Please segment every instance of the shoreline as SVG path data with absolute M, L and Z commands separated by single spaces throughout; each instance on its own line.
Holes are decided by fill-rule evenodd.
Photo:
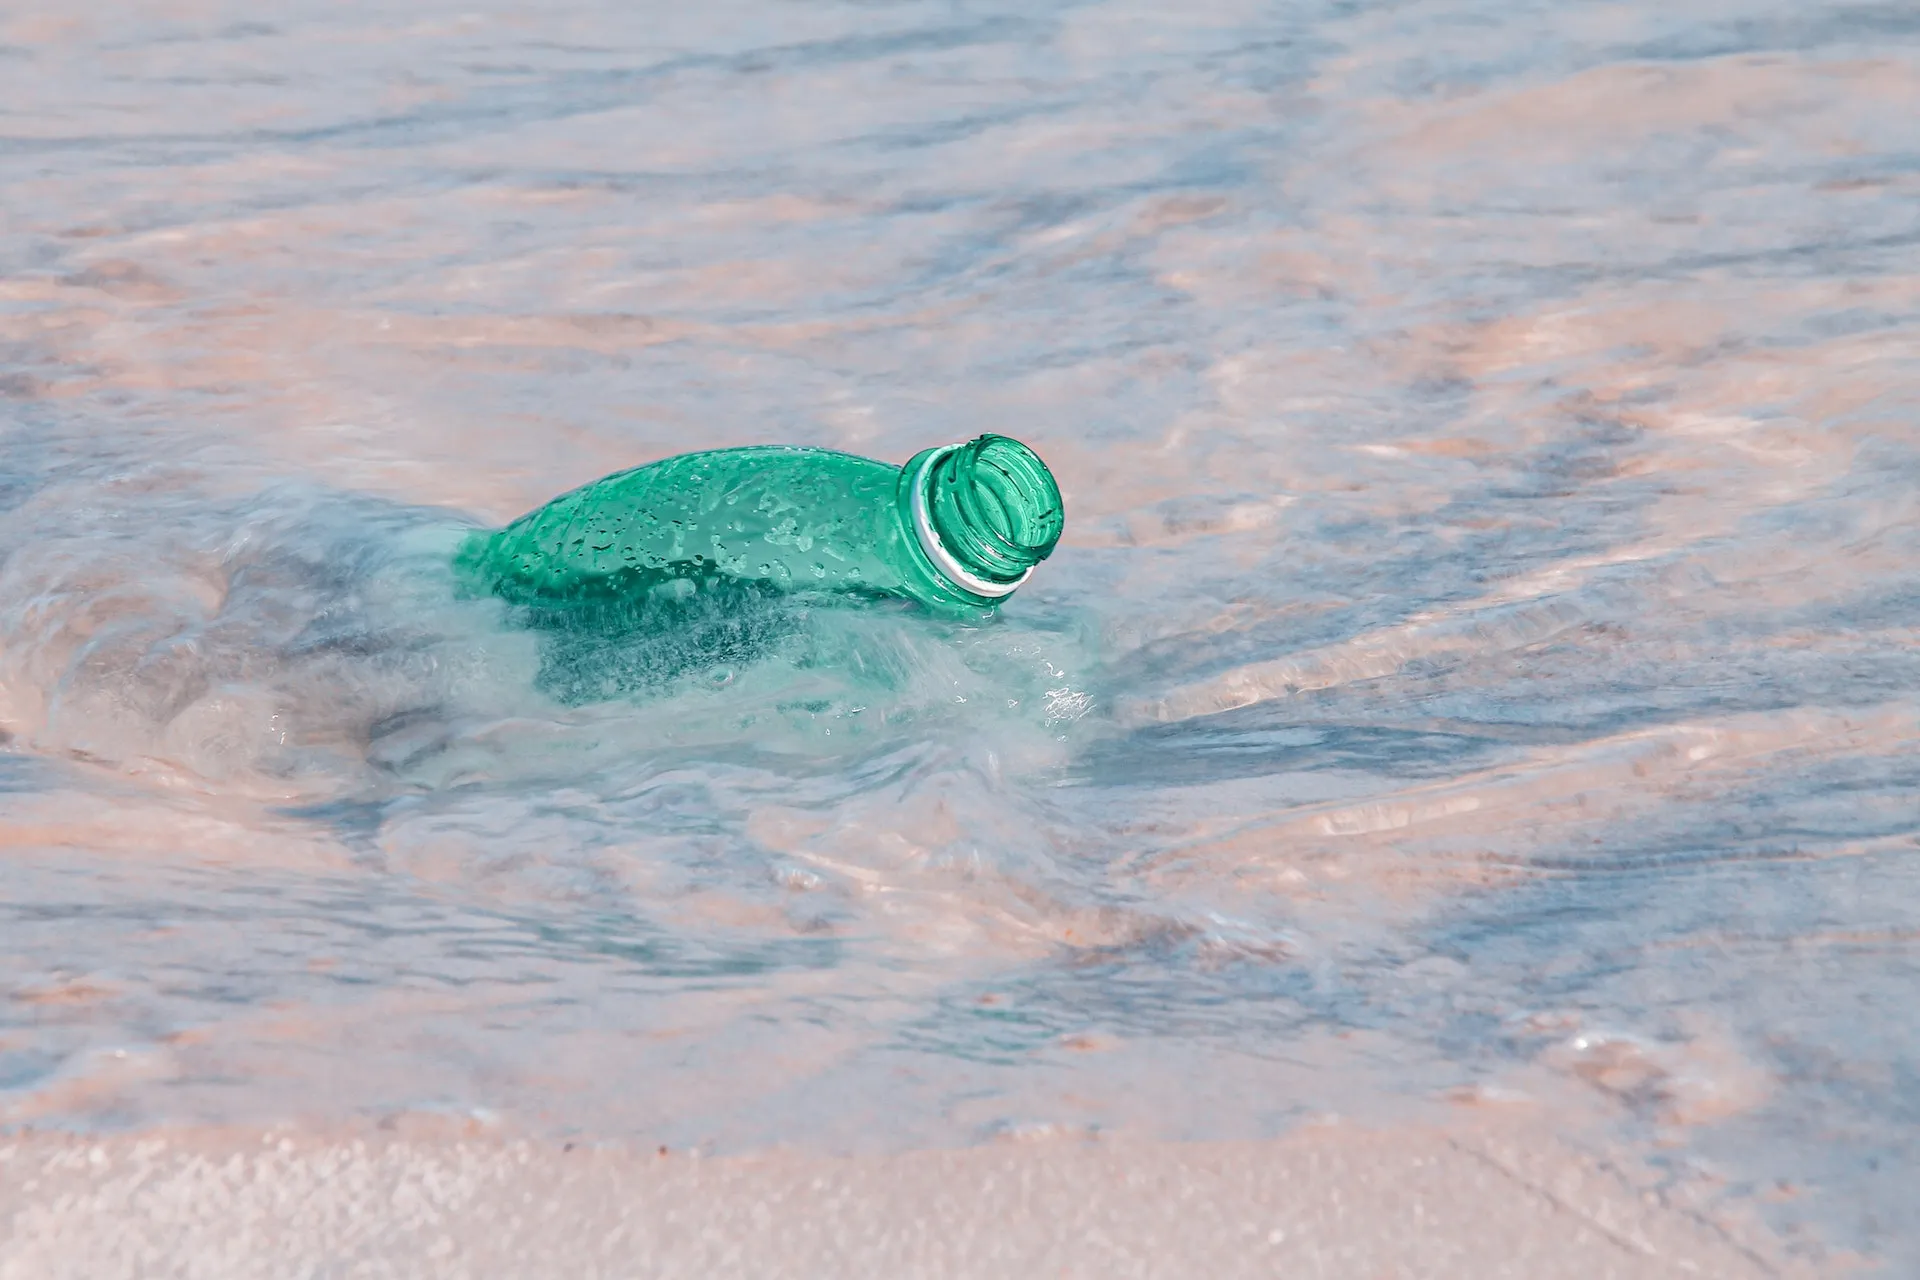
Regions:
M 1672 1205 L 1549 1135 L 1480 1126 L 1365 1128 L 1327 1123 L 1269 1141 L 1191 1143 L 1051 1138 L 879 1156 L 814 1156 L 791 1152 L 717 1157 L 505 1138 L 338 1137 L 277 1130 L 182 1129 L 100 1138 L 34 1132 L 0 1140 L 0 1280 L 427 1276 L 434 1277 L 816 1276 L 981 1277 L 1256 1276 L 1576 1279 L 1814 1275 L 1756 1232 Z

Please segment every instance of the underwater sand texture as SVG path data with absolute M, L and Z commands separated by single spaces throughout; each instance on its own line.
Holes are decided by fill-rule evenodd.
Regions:
M 1278 1142 L 1325 1118 L 1426 1131 L 1511 1108 L 1686 1210 L 1754 1221 L 1782 1264 L 1920 1269 L 1911 1191 L 1920 1170 L 1920 376 L 1920 17 L 1909 4 L 1704 3 L 870 3 L 258 5 L 158 0 L 0 13 L 0 939 L 0 1135 L 78 1133 L 123 1153 L 152 1133 L 436 1125 L 502 1142 L 889 1159 L 1037 1133 L 1115 1143 Z M 893 459 L 989 429 L 1029 440 L 1061 478 L 1068 524 L 1060 549 L 990 627 L 821 610 L 761 663 L 697 662 L 672 688 L 577 707 L 541 694 L 539 641 L 450 587 L 445 560 L 460 538 L 601 474 L 687 449 L 790 441 Z

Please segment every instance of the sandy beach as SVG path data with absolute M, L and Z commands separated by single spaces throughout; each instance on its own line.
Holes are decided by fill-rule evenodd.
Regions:
M 268 1280 L 272 1278 L 799 1277 L 1232 1277 L 1633 1280 L 1803 1275 L 1742 1227 L 1673 1205 L 1620 1172 L 1542 1136 L 1484 1128 L 1363 1130 L 1330 1123 L 1273 1142 L 1188 1144 L 1048 1138 L 965 1149 L 846 1159 L 784 1154 L 723 1158 L 578 1145 L 456 1138 L 325 1139 L 274 1132 L 184 1132 L 98 1141 L 37 1135 L 0 1144 L 0 1280 Z
M 690 1277 L 1397 1277 L 1920 1276 L 1920 149 L 1920 3 L 1783 1 L 717 0 L 716 4 L 129 0 L 0 6 L 0 1280 Z M 1018 590 L 957 618 L 847 575 L 885 547 L 922 551 L 911 485 L 835 558 L 838 500 L 775 468 L 700 501 L 758 512 L 655 559 L 676 577 L 566 620 L 471 587 L 458 549 L 584 485 L 689 452 L 802 445 L 893 467 L 986 432 L 1019 438 L 1057 481 L 1065 532 Z M 609 566 L 633 530 L 687 530 L 651 498 L 624 524 L 565 526 Z M 675 602 L 728 576 L 713 613 Z

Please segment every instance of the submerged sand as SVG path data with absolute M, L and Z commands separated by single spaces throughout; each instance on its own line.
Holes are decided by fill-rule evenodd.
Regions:
M 1628 1174 L 1543 1137 L 1429 1128 L 1365 1131 L 1329 1124 L 1260 1143 L 1169 1143 L 1048 1138 L 965 1149 L 837 1159 L 788 1153 L 712 1159 L 667 1151 L 489 1139 L 327 1138 L 278 1132 L 186 1131 L 100 1140 L 42 1134 L 0 1141 L 0 1280 L 323 1277 L 572 1277 L 681 1276 L 1068 1277 L 1197 1276 L 1567 1278 L 1743 1277 L 1800 1273 L 1746 1233 L 1636 1187 Z
M 957 1274 L 1740 1275 L 1772 1255 L 1704 1216 L 1717 1197 L 1920 1277 L 1920 1018 L 1920 165 L 1920 4 L 1767 0 L 1506 5 L 1489 0 L 686 4 L 107 0 L 0 6 L 0 1129 L 140 1130 L 94 1147 L 34 1137 L 0 1164 L 0 1272 L 14 1276 Z M 606 473 L 688 449 L 797 442 L 893 460 L 992 428 L 1036 446 L 1064 487 L 1066 540 L 992 628 L 823 610 L 763 664 L 719 646 L 704 677 L 638 701 L 563 707 L 539 691 L 540 641 L 442 576 L 456 540 Z M 934 1150 L 1048 1126 L 1131 1138 L 868 1159 L 661 1160 L 654 1147 Z M 361 1146 L 275 1127 L 425 1112 L 497 1119 L 490 1136 L 396 1131 Z M 1451 1097 L 1527 1095 L 1541 1139 L 1452 1129 Z M 1313 1131 L 1266 1146 L 1146 1147 L 1146 1140 L 1252 1139 L 1331 1111 L 1396 1132 Z M 1589 1152 L 1663 1142 L 1661 1177 L 1567 1153 L 1590 1130 Z M 506 1133 L 644 1139 L 626 1153 L 512 1145 Z

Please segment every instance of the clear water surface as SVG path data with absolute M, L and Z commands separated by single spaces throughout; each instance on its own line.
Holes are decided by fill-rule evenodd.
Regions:
M 1061 1130 L 1257 1137 L 1330 1112 L 1370 1121 L 1475 1106 L 1543 1107 L 1592 1141 L 1644 1151 L 1672 1195 L 1766 1218 L 1811 1255 L 1920 1265 L 1910 1194 L 1920 1161 L 1920 229 L 1920 11 L 1905 3 L 1128 2 L 334 3 L 153 2 L 0 11 L 0 1126 L 429 1121 L 739 1149 L 791 1142 L 845 1150 Z M 447 589 L 447 549 L 592 476 L 686 449 L 781 441 L 891 458 L 989 428 L 1032 441 L 1061 476 L 1070 518 L 1063 547 L 991 627 L 890 612 L 806 616 L 767 662 L 711 661 L 647 697 L 561 705 L 536 688 L 537 644 Z

